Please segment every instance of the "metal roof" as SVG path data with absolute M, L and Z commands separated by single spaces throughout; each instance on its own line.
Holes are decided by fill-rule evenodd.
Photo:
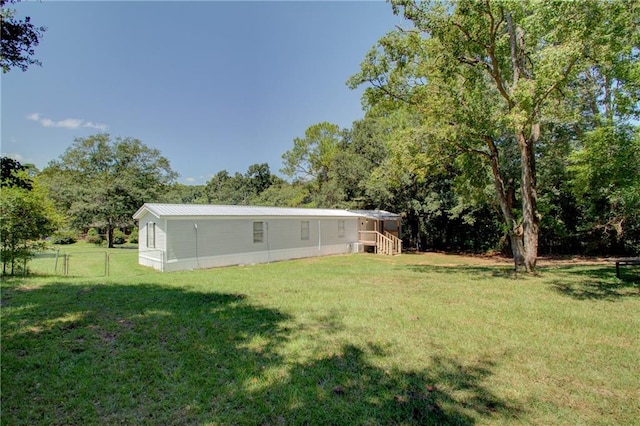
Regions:
M 149 212 L 160 218 L 165 217 L 182 217 L 186 216 L 190 217 L 199 216 L 260 216 L 265 217 L 269 216 L 282 217 L 298 217 L 302 216 L 309 217 L 361 217 L 357 214 L 346 210 L 330 209 L 294 208 L 227 205 L 172 204 L 145 203 L 133 216 L 134 219 L 139 219 L 145 211 Z
M 372 218 L 378 220 L 396 220 L 401 218 L 401 215 L 382 210 L 348 210 L 351 212 L 356 214 L 361 217 L 365 217 Z

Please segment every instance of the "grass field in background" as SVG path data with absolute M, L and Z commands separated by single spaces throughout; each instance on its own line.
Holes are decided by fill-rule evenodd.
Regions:
M 161 273 L 137 265 L 136 250 L 115 249 L 108 276 L 47 275 L 11 278 L 2 281 L 1 421 L 6 425 L 67 424 L 356 424 L 639 424 L 640 416 L 640 268 L 623 270 L 623 280 L 616 279 L 613 264 L 544 263 L 538 276 L 514 276 L 508 262 L 440 254 L 408 254 L 397 257 L 349 255 L 175 273 Z M 78 253 L 91 248 L 78 246 Z

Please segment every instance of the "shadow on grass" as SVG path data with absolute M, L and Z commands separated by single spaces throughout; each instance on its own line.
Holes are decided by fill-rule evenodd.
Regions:
M 494 394 L 483 383 L 495 366 L 491 359 L 467 366 L 452 358 L 434 358 L 425 371 L 386 370 L 373 364 L 367 357 L 385 357 L 382 348 L 345 345 L 338 352 L 310 360 L 299 360 L 286 355 L 285 347 L 297 334 L 311 331 L 297 328 L 293 317 L 276 310 L 255 305 L 243 294 L 203 293 L 152 284 L 124 285 L 73 285 L 64 283 L 29 286 L 29 280 L 18 280 L 2 288 L 2 350 L 1 357 L 3 394 L 10 396 L 2 398 L 2 423 L 15 424 L 230 424 L 472 424 L 481 418 L 512 418 L 520 413 L 520 408 Z M 328 331 L 340 328 L 334 317 Z M 319 327 L 314 333 L 328 332 Z
M 369 355 L 385 353 L 383 349 L 376 347 L 361 348 L 347 343 L 339 353 L 311 362 L 297 364 L 292 367 L 286 379 L 252 394 L 256 400 L 285 397 L 288 402 L 285 416 L 272 415 L 265 424 L 338 424 L 351 425 L 394 424 L 435 425 L 473 425 L 480 419 L 515 419 L 523 412 L 517 405 L 500 398 L 482 384 L 496 366 L 490 361 L 481 361 L 474 365 L 464 365 L 451 358 L 433 357 L 428 369 L 412 372 L 403 371 L 398 369 L 386 370 L 373 365 L 368 359 Z
M 403 269 L 408 269 L 414 272 L 423 273 L 449 273 L 480 276 L 483 278 L 487 277 L 510 278 L 514 278 L 524 276 L 522 273 L 516 274 L 513 267 L 501 266 L 480 266 L 458 265 L 447 266 L 439 265 L 421 265 L 417 264 L 404 266 Z
M 540 267 L 537 270 L 540 277 L 550 277 L 553 289 L 562 294 L 580 300 L 605 300 L 612 301 L 635 297 L 640 297 L 640 276 L 637 272 L 640 268 L 621 270 L 621 280 L 615 276 L 615 267 L 608 265 L 590 266 L 570 265 L 566 266 Z M 502 266 L 489 266 L 483 267 L 475 266 L 409 265 L 405 267 L 414 272 L 429 274 L 459 274 L 480 279 L 489 278 L 525 279 L 532 278 L 525 273 L 515 273 L 513 269 Z
M 568 279 L 557 279 L 552 282 L 553 288 L 559 293 L 573 298 L 579 300 L 603 300 L 612 301 L 621 300 L 627 298 L 640 297 L 640 276 L 633 274 L 633 271 L 624 271 L 628 273 L 622 275 L 622 279 L 618 279 L 615 275 L 615 268 L 610 266 L 600 266 L 598 267 L 574 267 L 564 268 L 561 270 L 557 269 L 555 273 L 560 276 L 565 275 Z

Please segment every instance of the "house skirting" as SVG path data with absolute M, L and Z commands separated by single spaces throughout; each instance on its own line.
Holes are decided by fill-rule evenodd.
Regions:
M 204 269 L 226 266 L 265 263 L 286 260 L 331 255 L 349 253 L 353 251 L 353 243 L 343 243 L 334 245 L 318 247 L 291 248 L 285 249 L 231 254 L 210 256 L 202 256 L 197 258 L 169 259 L 165 263 L 163 253 L 159 256 L 157 252 L 151 252 L 147 255 L 141 253 L 139 257 L 139 263 L 142 265 L 152 267 L 156 270 L 170 272 L 183 270 Z

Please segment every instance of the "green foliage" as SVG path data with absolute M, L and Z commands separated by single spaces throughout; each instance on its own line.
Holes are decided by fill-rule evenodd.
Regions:
M 26 71 L 30 65 L 41 65 L 40 61 L 33 58 L 35 53 L 35 49 L 47 27 L 42 26 L 38 27 L 31 23 L 31 18 L 27 16 L 23 20 L 15 18 L 14 11 L 6 7 L 8 3 L 16 3 L 21 0 L 0 0 L 0 28 L 1 32 L 0 41 L 0 51 L 1 49 L 0 64 L 4 73 L 6 73 L 12 68 L 19 68 L 23 71 Z
M 97 226 L 106 229 L 107 243 L 110 248 L 113 244 L 112 233 L 115 228 L 133 225 L 132 216 L 144 202 L 151 202 L 161 199 L 166 187 L 174 181 L 176 173 L 172 171 L 169 162 L 158 150 L 150 148 L 137 139 L 127 138 L 117 138 L 113 140 L 106 132 L 84 138 L 76 138 L 74 142 L 58 160 L 53 162 L 41 173 L 46 177 L 52 197 L 60 210 L 66 212 L 71 219 L 71 225 L 78 229 Z
M 266 191 L 274 185 L 278 186 L 282 183 L 281 179 L 271 173 L 268 163 L 252 164 L 244 175 L 237 172 L 232 176 L 228 171 L 223 170 L 215 174 L 212 179 L 208 181 L 204 189 L 204 194 L 202 199 L 208 204 L 246 205 L 260 203 L 262 193 Z
M 32 165 L 26 166 L 11 158 L 2 156 L 0 159 L 0 166 L 1 174 L 0 187 L 19 187 L 24 189 L 31 190 L 33 186 L 32 183 L 32 177 L 29 172 L 36 168 Z
M 638 2 L 556 2 L 510 1 L 482 2 L 472 0 L 423 2 L 392 1 L 393 12 L 405 16 L 408 28 L 395 30 L 382 37 L 361 63 L 360 71 L 347 82 L 352 88 L 365 84 L 364 103 L 370 108 L 377 108 L 388 113 L 407 107 L 421 115 L 427 132 L 421 143 L 397 136 L 392 143 L 400 145 L 394 154 L 405 152 L 410 161 L 391 161 L 417 168 L 396 173 L 400 187 L 418 183 L 420 164 L 436 164 L 443 159 L 434 152 L 455 155 L 455 194 L 472 195 L 472 200 L 480 204 L 491 202 L 501 213 L 504 230 L 509 234 L 515 260 L 521 244 L 523 260 L 529 271 L 535 266 L 541 211 L 544 231 L 572 234 L 572 226 L 564 226 L 561 219 L 571 212 L 571 196 L 564 198 L 561 212 L 551 205 L 560 198 L 551 195 L 559 187 L 538 188 L 537 179 L 540 165 L 553 164 L 540 159 L 540 144 L 556 142 L 548 133 L 560 124 L 582 129 L 590 115 L 618 119 L 637 110 L 638 102 L 638 48 Z M 375 190 L 389 173 L 374 171 Z M 547 196 L 538 207 L 538 195 Z
M 89 243 L 97 245 L 101 245 L 104 241 L 104 237 L 100 234 L 96 228 L 90 228 L 85 238 L 85 241 Z
M 588 238 L 591 250 L 602 251 L 601 245 L 612 247 L 614 252 L 639 254 L 640 250 L 640 236 L 637 225 L 640 221 L 640 130 L 625 126 L 616 128 L 612 127 L 601 127 L 586 134 L 583 143 L 583 148 L 573 153 L 570 169 L 573 175 L 572 183 L 574 191 L 584 208 L 585 224 L 582 229 L 592 236 Z
M 31 191 L 17 186 L 4 187 L 0 192 L 0 254 L 3 267 L 2 274 L 14 274 L 19 266 L 25 265 L 35 252 L 44 248 L 42 238 L 54 232 L 60 220 L 54 209 L 52 204 L 47 198 L 44 190 L 35 180 Z
M 77 235 L 75 231 L 67 230 L 60 230 L 55 232 L 51 238 L 51 243 L 58 245 L 66 245 L 73 244 L 77 242 Z
M 133 228 L 129 236 L 128 241 L 129 243 L 136 244 L 138 243 L 138 235 L 139 231 L 137 226 Z
M 177 204 L 207 204 L 206 195 L 206 189 L 204 185 L 186 185 L 178 183 L 167 185 L 166 191 L 159 196 L 158 202 Z
M 254 195 L 259 195 L 271 186 L 276 181 L 276 177 L 271 174 L 269 165 L 265 162 L 260 164 L 254 164 L 249 167 L 245 175 L 248 188 Z
M 329 179 L 329 174 L 333 164 L 343 132 L 337 125 L 326 122 L 322 122 L 311 126 L 305 131 L 305 138 L 294 138 L 294 147 L 282 155 L 284 167 L 281 171 L 290 177 L 304 180 L 314 179 L 320 186 Z
M 113 244 L 116 245 L 121 245 L 125 243 L 126 241 L 126 237 L 125 233 L 121 230 L 119 229 L 115 229 L 113 233 Z

